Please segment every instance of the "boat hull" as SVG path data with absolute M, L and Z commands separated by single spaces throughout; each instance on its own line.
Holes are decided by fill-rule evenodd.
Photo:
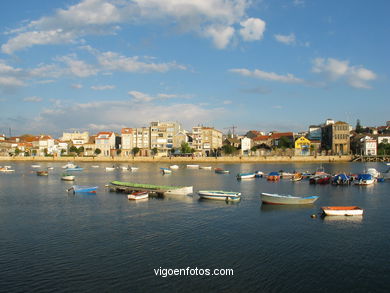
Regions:
M 318 196 L 299 197 L 293 196 L 287 196 L 275 194 L 262 193 L 261 195 L 261 199 L 263 203 L 267 204 L 284 205 L 293 205 L 308 204 L 312 204 L 320 197 Z
M 147 192 L 138 192 L 130 194 L 128 196 L 129 201 L 130 200 L 137 200 L 148 199 L 149 195 Z
M 241 193 L 235 192 L 215 191 L 208 191 L 204 190 L 206 191 L 198 191 L 198 194 L 200 198 L 205 199 L 217 200 L 228 201 L 239 201 L 241 198 Z
M 331 207 L 321 207 L 321 208 L 323 211 L 324 215 L 331 216 L 359 216 L 363 215 L 363 209 L 360 208 L 356 206 L 333 206 Z

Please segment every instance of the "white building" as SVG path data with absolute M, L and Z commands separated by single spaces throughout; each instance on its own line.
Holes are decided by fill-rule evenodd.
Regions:
M 62 141 L 72 141 L 72 144 L 78 146 L 80 146 L 86 143 L 88 143 L 89 139 L 89 134 L 87 131 L 83 132 L 75 131 L 72 133 L 68 133 L 64 132 L 61 138 Z
M 249 154 L 253 145 L 253 143 L 252 139 L 245 137 L 241 139 L 241 153 L 242 155 L 246 155 Z
M 140 149 L 140 153 L 137 155 L 147 156 L 149 152 L 150 148 L 150 127 L 141 127 L 139 128 L 123 128 L 121 131 L 121 144 L 122 156 L 132 156 L 132 150 L 136 147 Z
M 101 156 L 110 156 L 111 154 L 111 150 L 115 150 L 115 144 L 116 140 L 114 132 L 99 132 L 96 137 L 95 141 L 96 147 L 97 148 L 101 150 Z
M 360 139 L 362 145 L 361 148 L 363 152 L 363 155 L 374 156 L 378 155 L 377 154 L 377 141 L 374 139 L 368 136 L 366 136 Z

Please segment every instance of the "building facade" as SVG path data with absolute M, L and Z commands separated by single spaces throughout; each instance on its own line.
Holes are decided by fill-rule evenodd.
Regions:
M 109 156 L 112 154 L 112 150 L 115 150 L 116 142 L 116 137 L 114 132 L 110 132 L 109 131 L 105 132 L 99 132 L 96 137 L 95 142 L 96 148 L 100 149 L 101 151 L 101 156 Z
M 350 153 L 350 137 L 349 124 L 345 122 L 338 121 L 338 122 L 325 125 L 322 127 L 322 131 L 321 148 L 324 150 L 329 151 L 333 154 L 337 154 L 341 155 Z
M 200 156 L 209 156 L 218 149 L 222 147 L 223 141 L 223 135 L 221 131 L 217 130 L 212 127 L 197 126 L 192 128 L 192 146 L 195 150 L 195 155 Z
M 181 124 L 177 122 L 162 122 L 158 121 L 156 122 L 151 122 L 150 127 L 150 149 L 157 149 L 157 154 L 155 155 L 162 156 L 168 156 L 174 147 L 174 136 L 182 130 Z

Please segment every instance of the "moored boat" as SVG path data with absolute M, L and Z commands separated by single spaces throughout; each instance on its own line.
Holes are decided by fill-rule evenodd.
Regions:
M 191 169 L 199 169 L 199 165 L 194 164 L 190 164 L 185 166 L 188 168 Z
M 374 168 L 368 168 L 366 173 L 369 174 L 371 174 L 374 178 L 378 178 L 380 176 L 380 172 L 379 172 Z
M 3 166 L 5 167 L 0 167 L 0 172 L 5 173 L 10 173 L 16 171 L 13 169 L 9 169 L 12 167 L 8 166 Z
M 91 168 L 99 168 L 99 165 L 92 165 Z
M 261 193 L 261 201 L 267 204 L 286 205 L 307 204 L 311 204 L 315 202 L 319 197 L 320 196 L 310 196 L 302 197 L 290 195 L 271 194 L 269 193 Z
M 72 187 L 68 189 L 68 192 L 73 190 L 73 193 L 96 193 L 98 186 L 85 186 L 73 185 Z
M 280 180 L 280 176 L 279 172 L 270 172 L 267 176 L 267 180 L 270 181 L 276 181 Z
M 106 167 L 105 170 L 108 171 L 114 171 L 115 169 L 114 165 L 113 167 Z
M 290 180 L 294 182 L 300 181 L 304 178 L 303 177 L 302 173 L 294 173 L 293 177 L 290 179 Z
M 258 178 L 262 178 L 264 176 L 264 172 L 260 171 L 255 171 L 255 177 Z
M 216 168 L 214 169 L 215 173 L 220 174 L 227 174 L 231 172 L 229 170 L 225 170 L 221 168 Z
M 168 168 L 160 168 L 162 173 L 165 174 L 171 174 L 172 172 L 173 171 Z
M 149 196 L 148 192 L 144 191 L 139 191 L 141 192 L 134 192 L 130 194 L 128 194 L 128 199 L 131 200 L 136 200 L 147 199 Z
M 356 180 L 355 181 L 355 185 L 371 185 L 375 183 L 376 179 L 370 174 L 359 174 Z
M 38 164 L 34 164 L 30 166 L 33 168 L 38 168 L 42 167 Z
M 331 180 L 331 177 L 332 176 L 323 174 L 324 175 L 316 175 L 312 176 L 309 180 L 310 184 L 320 184 L 324 185 L 325 184 L 329 184 Z
M 344 173 L 342 173 L 335 175 L 332 179 L 332 184 L 335 185 L 349 185 L 351 182 L 351 177 L 350 177 Z
M 66 171 L 83 171 L 83 168 L 78 166 L 76 166 L 72 168 L 66 168 Z
M 232 201 L 239 201 L 241 197 L 241 193 L 239 192 L 224 191 L 210 190 L 202 190 L 198 191 L 198 196 L 199 194 L 200 198 L 207 199 L 219 200 Z
M 66 174 L 62 174 L 61 179 L 61 180 L 66 181 L 73 181 L 75 180 L 75 176 L 74 175 Z
M 329 206 L 325 207 L 321 207 L 321 208 L 323 211 L 324 215 L 331 216 L 358 216 L 363 215 L 363 209 L 357 206 Z
M 243 179 L 250 179 L 255 178 L 256 174 L 257 173 L 239 173 L 238 175 L 237 173 L 237 178 L 238 180 Z
M 70 168 L 74 168 L 77 166 L 73 163 L 69 162 L 62 167 L 62 168 L 66 169 Z
M 212 170 L 212 167 L 210 166 L 201 166 L 198 168 L 205 170 Z
M 114 190 L 117 188 L 121 189 L 126 188 L 130 188 L 133 190 L 138 190 L 156 192 L 162 192 L 165 196 L 165 194 L 172 195 L 170 194 L 179 195 L 187 195 L 193 193 L 193 186 L 171 186 L 159 185 L 147 184 L 139 183 L 127 182 L 117 181 L 113 181 L 109 183 L 111 184 L 110 188 Z
M 48 171 L 38 171 L 36 172 L 37 176 L 48 176 Z
M 130 166 L 130 170 L 133 171 L 135 171 L 139 169 L 139 168 L 134 166 Z
M 172 165 L 168 168 L 173 169 L 179 169 L 179 166 L 177 165 Z

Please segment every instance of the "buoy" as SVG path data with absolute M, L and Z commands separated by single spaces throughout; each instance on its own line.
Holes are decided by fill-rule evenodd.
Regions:
M 317 215 L 316 214 L 312 214 L 311 217 L 312 218 L 317 218 Z

